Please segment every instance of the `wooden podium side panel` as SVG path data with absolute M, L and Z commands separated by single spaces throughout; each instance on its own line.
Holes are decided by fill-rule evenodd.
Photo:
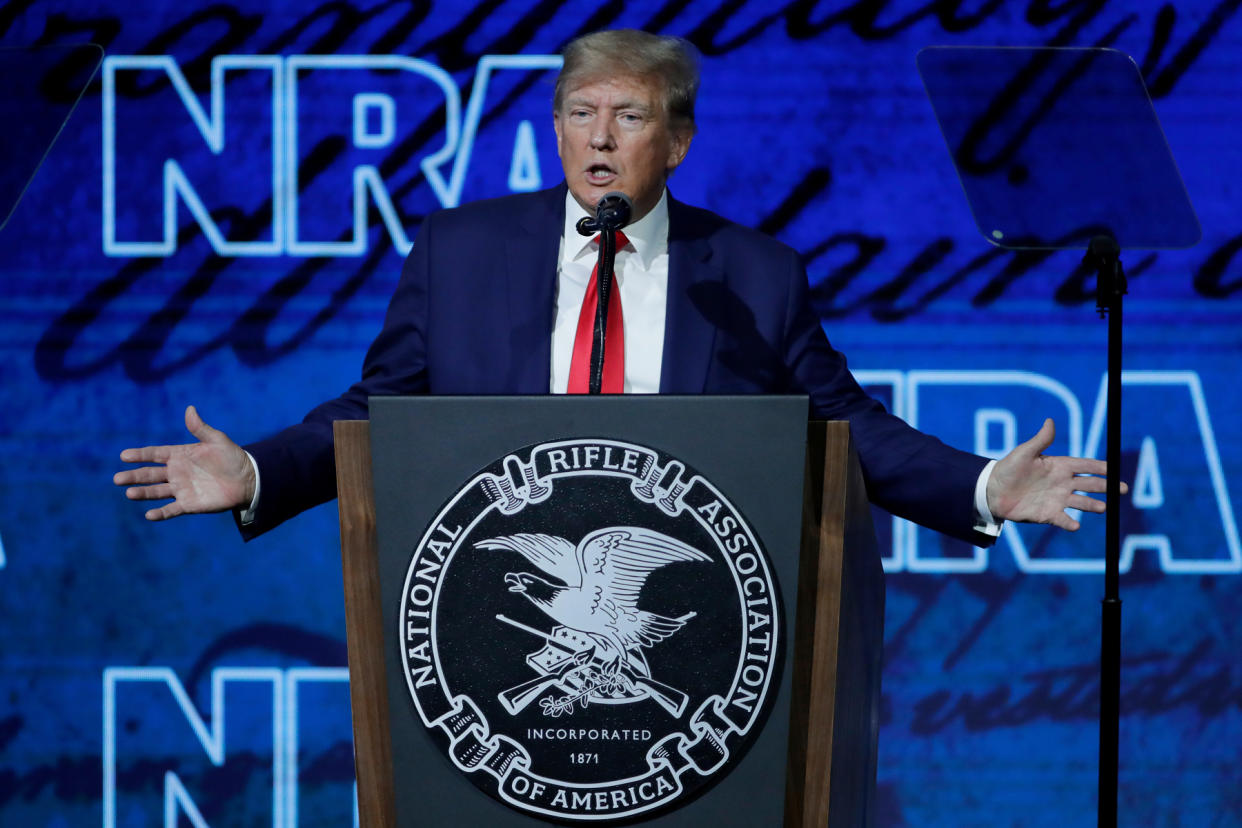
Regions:
M 842 544 L 837 675 L 822 679 L 836 684 L 831 770 L 831 797 L 828 824 L 834 826 L 872 825 L 876 781 L 885 598 L 884 575 L 859 463 L 850 444 L 847 456 L 831 462 L 846 475 L 845 486 L 836 493 L 843 522 L 841 532 L 830 535 Z M 828 426 L 843 428 L 844 422 Z
M 786 824 L 790 826 L 862 826 L 872 824 L 876 766 L 884 601 L 883 575 L 861 474 L 845 422 L 809 423 L 794 673 Z
M 385 682 L 379 576 L 377 557 L 375 511 L 372 482 L 369 425 L 367 421 L 338 421 L 333 424 L 336 455 L 352 716 L 360 825 L 391 828 L 395 823 L 387 692 Z

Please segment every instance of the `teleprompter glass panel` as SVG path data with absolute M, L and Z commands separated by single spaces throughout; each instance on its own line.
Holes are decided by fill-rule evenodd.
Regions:
M 82 45 L 0 49 L 0 156 L 0 230 L 4 227 L 98 69 L 103 57 L 103 49 L 96 45 Z
M 1196 244 L 1202 232 L 1136 63 L 1126 54 L 1114 50 L 1077 48 L 927 47 L 918 53 L 918 67 L 980 232 L 993 244 L 1007 248 L 1082 248 L 1096 235 L 1112 235 L 1123 248 L 1184 248 Z

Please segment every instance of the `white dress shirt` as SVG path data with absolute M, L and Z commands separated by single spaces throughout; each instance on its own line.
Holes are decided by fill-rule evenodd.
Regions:
M 660 384 L 668 281 L 668 204 L 665 190 L 656 206 L 643 217 L 623 229 L 629 243 L 617 251 L 614 269 L 614 291 L 619 291 L 623 316 L 624 342 L 624 393 L 658 393 Z M 583 301 L 598 255 L 598 236 L 583 236 L 576 229 L 577 221 L 589 215 L 567 191 L 564 227 L 560 247 L 551 354 L 550 392 L 566 394 L 574 344 Z

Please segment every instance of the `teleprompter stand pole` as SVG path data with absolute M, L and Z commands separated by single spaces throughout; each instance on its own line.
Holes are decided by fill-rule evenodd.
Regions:
M 1126 281 L 1120 260 L 1120 246 L 1111 236 L 1097 236 L 1091 240 L 1083 261 L 1097 271 L 1097 311 L 1108 318 L 1106 455 L 1107 466 L 1106 489 L 1105 593 L 1102 603 L 1099 739 L 1098 826 L 1112 828 L 1117 825 L 1121 644 L 1121 601 L 1119 595 L 1120 521 L 1120 457 L 1123 297 L 1126 292 Z

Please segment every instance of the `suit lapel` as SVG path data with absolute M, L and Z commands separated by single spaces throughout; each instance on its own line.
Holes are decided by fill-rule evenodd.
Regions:
M 699 394 L 706 390 L 707 374 L 710 367 L 716 329 L 696 306 L 692 296 L 702 296 L 701 286 L 723 280 L 720 263 L 714 260 L 705 229 L 695 219 L 693 212 L 670 196 L 668 203 L 669 213 L 669 257 L 668 292 L 660 386 L 661 393 Z
M 509 373 L 501 387 L 512 393 L 545 394 L 550 388 L 551 333 L 553 322 L 558 253 L 564 218 L 565 185 L 558 187 L 540 192 L 532 210 L 517 218 L 513 232 L 507 235 L 504 246 L 506 261 L 497 265 L 506 272 L 507 298 L 510 324 L 500 329 L 507 340 L 497 344 L 510 354 Z

